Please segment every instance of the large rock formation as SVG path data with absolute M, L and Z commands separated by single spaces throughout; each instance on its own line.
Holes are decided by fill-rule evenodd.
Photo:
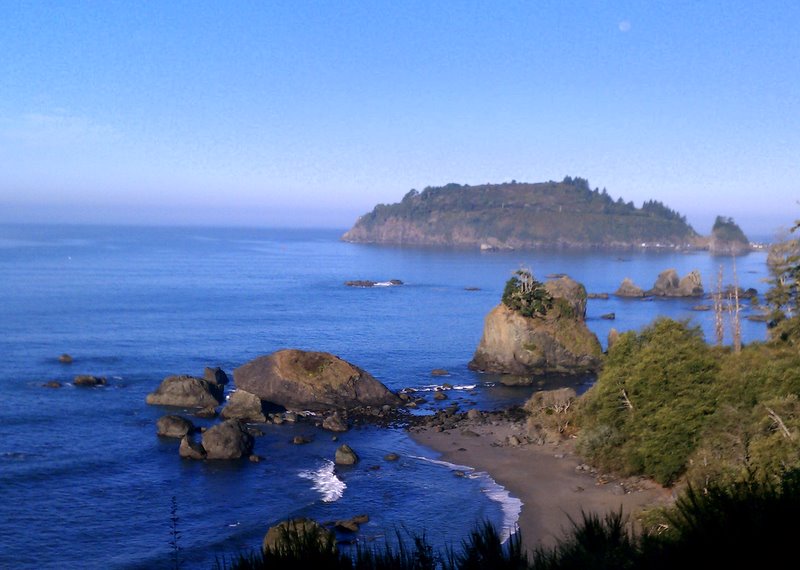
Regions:
M 237 459 L 244 456 L 249 456 L 252 452 L 254 439 L 238 420 L 227 420 L 210 428 L 202 434 L 202 445 L 208 459 Z
M 598 340 L 585 324 L 586 293 L 584 287 L 567 277 L 546 282 L 544 286 L 553 298 L 553 305 L 545 314 L 527 317 L 501 303 L 486 316 L 482 338 L 469 367 L 480 371 L 527 376 L 554 373 L 574 374 L 595 371 L 601 366 L 602 349 Z
M 263 400 L 289 409 L 321 411 L 337 408 L 350 408 L 364 406 L 400 405 L 399 398 L 367 372 L 331 354 L 322 352 L 311 352 L 289 349 L 257 358 L 234 370 L 234 382 L 238 388 L 254 394 Z
M 675 269 L 668 269 L 660 273 L 652 289 L 648 291 L 648 295 L 671 297 L 698 297 L 703 296 L 704 292 L 701 276 L 696 269 L 680 279 Z
M 166 377 L 154 392 L 147 395 L 146 404 L 196 408 L 215 407 L 220 405 L 222 397 L 222 388 L 203 379 L 182 375 Z

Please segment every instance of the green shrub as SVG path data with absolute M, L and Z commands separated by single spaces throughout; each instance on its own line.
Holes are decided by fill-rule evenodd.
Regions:
M 521 269 L 517 271 L 513 277 L 507 281 L 503 292 L 502 301 L 509 308 L 527 317 L 544 316 L 553 305 L 553 298 L 547 291 L 543 284 L 535 279 L 530 271 Z

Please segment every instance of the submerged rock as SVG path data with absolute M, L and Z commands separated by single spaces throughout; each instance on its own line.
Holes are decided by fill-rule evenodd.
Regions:
M 70 355 L 66 353 L 59 355 L 58 360 L 59 362 L 65 364 L 71 364 L 73 361 L 73 357 Z
M 234 370 L 234 381 L 237 387 L 253 394 L 265 401 L 282 406 L 288 409 L 322 411 L 337 408 L 351 408 L 365 406 L 400 405 L 399 398 L 367 372 L 331 354 L 323 352 L 310 352 L 288 349 L 255 359 Z
M 238 420 L 226 420 L 221 423 L 210 428 L 203 433 L 202 444 L 207 454 L 207 459 L 237 459 L 244 456 L 248 456 L 252 453 L 254 438 Z
M 146 404 L 180 407 L 202 408 L 218 406 L 221 402 L 221 388 L 202 379 L 185 375 L 177 375 L 166 377 L 154 392 L 147 395 Z

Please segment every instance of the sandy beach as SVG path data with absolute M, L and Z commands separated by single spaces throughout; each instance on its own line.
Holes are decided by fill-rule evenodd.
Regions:
M 529 550 L 539 546 L 551 546 L 571 527 L 570 518 L 577 521 L 581 519 L 581 512 L 606 513 L 621 509 L 633 519 L 643 508 L 669 503 L 672 492 L 650 481 L 639 479 L 619 479 L 592 472 L 574 452 L 574 440 L 566 440 L 556 445 L 551 444 L 539 445 L 533 444 L 509 445 L 509 437 L 515 436 L 524 441 L 525 428 L 524 423 L 506 419 L 486 418 L 441 431 L 431 427 L 415 427 L 410 430 L 411 436 L 420 443 L 442 454 L 441 460 L 485 471 L 523 503 L 519 523 L 523 545 Z

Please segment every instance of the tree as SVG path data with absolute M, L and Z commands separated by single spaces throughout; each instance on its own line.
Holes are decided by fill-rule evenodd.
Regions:
M 800 283 L 800 239 L 794 237 L 772 245 L 769 250 L 767 264 L 770 275 L 768 282 L 770 287 L 765 296 L 771 310 L 770 317 L 773 325 L 798 314 L 798 287 Z M 795 232 L 800 226 L 800 222 L 797 222 L 790 232 Z
M 530 270 L 520 269 L 515 272 L 514 276 L 507 281 L 501 301 L 508 307 L 527 317 L 544 316 L 553 305 L 553 299 L 542 283 L 536 280 Z

